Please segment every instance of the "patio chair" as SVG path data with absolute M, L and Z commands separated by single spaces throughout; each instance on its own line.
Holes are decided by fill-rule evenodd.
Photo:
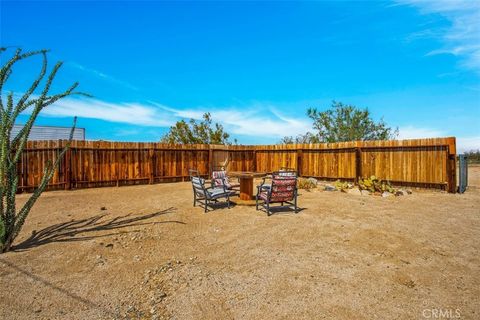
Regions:
M 288 168 L 282 167 L 279 171 L 271 172 L 273 173 L 269 176 L 265 177 L 262 182 L 261 185 L 263 185 L 263 188 L 269 188 L 271 187 L 271 183 L 267 183 L 266 181 L 267 177 L 268 179 L 279 178 L 285 178 L 283 177 L 290 178 L 297 178 L 297 172 L 292 168 Z
M 297 177 L 297 172 L 294 168 L 282 167 L 279 171 L 275 172 L 272 173 L 272 175 L 284 176 L 289 177 Z
M 206 213 L 208 210 L 208 206 L 211 206 L 213 210 L 212 203 L 216 203 L 220 199 L 225 198 L 227 203 L 227 207 L 230 208 L 230 197 L 236 194 L 235 192 L 224 187 L 218 188 L 206 188 L 204 179 L 197 176 L 191 176 L 191 180 L 193 189 L 194 197 L 193 206 L 195 207 L 198 201 L 202 207 L 202 204 Z
M 225 188 L 231 190 L 240 188 L 240 184 L 233 184 L 230 180 L 225 170 L 215 170 L 217 171 L 212 171 L 212 187 L 221 188 L 225 186 Z
M 264 185 L 263 183 L 257 187 L 256 204 L 256 209 L 259 210 L 259 201 L 263 199 L 263 203 L 260 205 L 267 211 L 267 215 L 271 215 L 270 205 L 274 203 L 280 203 L 282 208 L 285 203 L 293 207 L 296 214 L 298 212 L 297 201 L 297 178 L 290 176 L 273 176 L 271 185 Z

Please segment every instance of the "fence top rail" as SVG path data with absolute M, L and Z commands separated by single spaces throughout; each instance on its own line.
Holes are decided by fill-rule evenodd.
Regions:
M 89 149 L 112 150 L 132 150 L 191 151 L 207 151 L 211 150 L 215 151 L 238 152 L 272 152 L 277 151 L 290 152 L 294 152 L 298 150 L 307 151 L 316 151 L 338 149 L 338 150 L 363 148 L 361 149 L 380 148 L 400 148 L 443 147 L 448 146 L 448 150 L 450 155 L 456 154 L 456 144 L 455 137 L 448 137 L 444 138 L 435 138 L 400 140 L 370 141 L 357 141 L 330 143 L 306 144 L 288 144 L 266 145 L 222 145 L 192 144 L 180 145 L 151 142 L 122 142 L 100 141 L 84 141 L 76 140 L 71 142 L 71 149 Z M 68 142 L 67 140 L 51 140 L 49 141 L 29 141 L 27 144 L 27 149 L 49 149 L 62 148 L 66 146 Z
M 333 143 L 277 145 L 212 145 L 204 144 L 176 145 L 151 142 L 71 141 L 71 148 L 66 154 L 53 178 L 51 185 L 65 184 L 64 189 L 71 189 L 78 181 L 87 181 L 93 185 L 102 185 L 103 181 L 119 184 L 120 180 L 131 181 L 135 183 L 153 183 L 164 177 L 183 176 L 189 167 L 196 167 L 203 173 L 210 173 L 217 164 L 227 163 L 232 171 L 272 171 L 284 166 L 297 168 L 299 175 L 309 176 L 322 175 L 332 178 L 354 179 L 365 174 L 374 174 L 381 178 L 401 180 L 405 182 L 446 184 L 451 193 L 456 187 L 455 137 L 384 141 L 357 141 Z M 69 140 L 52 140 L 50 141 L 29 141 L 18 166 L 22 186 L 36 185 L 42 174 L 46 161 L 57 158 L 60 150 L 68 144 Z

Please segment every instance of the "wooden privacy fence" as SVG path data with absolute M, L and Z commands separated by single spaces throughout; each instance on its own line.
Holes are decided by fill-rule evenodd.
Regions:
M 354 180 L 360 177 L 367 177 L 374 175 L 383 180 L 388 180 L 395 184 L 440 188 L 456 193 L 456 157 L 455 138 L 433 138 L 429 139 L 379 141 L 365 141 L 319 144 L 265 145 L 251 146 L 237 145 L 229 146 L 207 145 L 170 145 L 155 143 L 132 143 L 97 141 L 73 141 L 49 185 L 49 189 L 66 189 L 181 181 L 188 180 L 188 169 L 195 168 L 203 175 L 208 176 L 213 167 L 217 167 L 228 159 L 227 170 L 238 171 L 271 172 L 283 167 L 295 168 L 301 176 L 328 179 Z M 50 160 L 54 161 L 67 141 L 29 141 L 18 167 L 20 191 L 32 191 L 40 182 L 46 162 Z

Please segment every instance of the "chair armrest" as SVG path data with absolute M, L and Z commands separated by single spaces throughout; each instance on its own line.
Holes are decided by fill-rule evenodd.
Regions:
M 264 185 L 266 181 L 267 177 L 263 177 L 262 180 L 261 184 L 256 187 L 260 187 Z
M 257 194 L 259 194 L 263 191 L 266 191 L 270 198 L 271 190 L 271 186 L 269 185 L 265 185 L 266 179 L 266 177 L 264 177 L 261 184 L 259 185 L 257 185 Z
M 228 188 L 226 186 L 225 181 L 224 179 L 222 186 L 222 187 L 224 191 L 225 192 L 229 192 Z
M 271 190 L 270 185 L 260 185 L 258 186 L 257 187 L 258 191 L 260 192 L 262 190 L 267 190 L 267 191 Z
M 266 178 L 264 178 L 266 177 L 262 178 L 262 180 L 261 184 L 256 186 L 257 188 L 257 190 L 259 190 L 264 186 Z
M 227 192 L 230 190 L 224 185 L 220 186 L 212 186 L 208 188 L 206 188 L 207 193 L 208 192 L 211 192 L 215 189 L 221 189 L 225 192 Z
M 268 189 L 270 188 L 271 184 L 264 185 L 266 184 L 266 180 L 269 179 L 271 180 L 271 177 L 267 176 L 263 178 L 262 177 L 262 182 L 261 184 L 257 186 L 257 188 L 261 188 Z
M 240 178 L 237 176 L 232 176 L 234 177 L 227 175 L 226 178 L 231 181 L 233 177 L 234 178 L 238 181 L 236 182 L 240 182 Z

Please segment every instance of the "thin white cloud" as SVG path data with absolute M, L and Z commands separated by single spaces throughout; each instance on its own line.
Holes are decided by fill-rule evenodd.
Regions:
M 247 107 L 230 107 L 219 110 L 210 110 L 210 108 L 201 108 L 193 110 L 180 110 L 153 103 L 159 107 L 170 112 L 175 116 L 181 118 L 186 118 L 201 119 L 205 112 L 210 112 L 213 121 L 221 123 L 228 132 L 239 135 L 256 136 L 263 136 L 279 138 L 288 135 L 295 135 L 302 134 L 311 129 L 311 123 L 305 120 L 292 118 L 282 115 L 274 106 L 257 103 Z
M 479 150 L 480 150 L 480 136 L 475 136 L 477 137 L 461 137 L 457 138 L 456 142 L 457 144 L 457 153 L 462 153 L 466 151 Z
M 97 119 L 111 122 L 115 122 L 143 126 L 152 126 L 159 127 L 168 126 L 172 123 L 173 119 L 169 114 L 152 105 L 148 105 L 136 103 L 110 103 L 94 99 L 78 99 L 68 98 L 57 102 L 43 110 L 41 115 L 55 117 L 71 117 L 76 116 L 84 118 Z M 30 114 L 31 108 L 24 113 Z
M 213 112 L 212 115 L 216 120 L 221 121 L 225 124 L 225 127 L 230 129 L 233 134 L 256 136 L 281 137 L 288 135 L 297 135 L 305 132 L 311 129 L 311 123 L 307 121 L 303 121 L 290 118 L 275 116 L 271 118 L 262 115 L 262 112 L 248 111 L 247 112 L 226 110 L 227 111 Z
M 290 118 L 278 112 L 274 106 L 257 104 L 246 107 L 232 107 L 220 109 L 204 108 L 181 110 L 152 102 L 148 104 L 134 103 L 111 103 L 93 99 L 82 99 L 66 98 L 44 109 L 41 115 L 53 117 L 70 117 L 77 116 L 83 118 L 97 119 L 112 122 L 148 127 L 168 127 L 174 125 L 179 119 L 201 119 L 205 112 L 210 112 L 213 121 L 222 124 L 227 132 L 237 135 L 254 136 L 262 136 L 270 138 L 278 138 L 288 135 L 298 135 L 311 129 L 311 123 L 306 120 Z M 31 109 L 24 113 L 29 114 Z
M 411 126 L 404 127 L 399 127 L 399 135 L 398 139 L 411 139 L 430 138 L 434 138 L 452 136 L 448 132 L 431 128 L 423 128 Z M 457 137 L 456 140 L 457 153 L 459 154 L 467 151 L 476 150 L 480 150 L 480 136 L 475 136 L 473 137 Z
M 138 91 L 138 88 L 131 84 L 125 81 L 121 80 L 97 70 L 89 68 L 75 62 L 68 62 L 67 65 L 92 75 L 96 77 L 119 85 L 132 90 L 137 91 Z
M 398 139 L 407 139 L 428 138 L 432 138 L 445 136 L 447 135 L 444 131 L 431 128 L 423 128 L 411 126 L 407 126 L 403 127 L 399 127 L 399 134 Z
M 428 29 L 420 31 L 410 36 L 409 41 L 418 38 L 432 37 L 440 39 L 443 43 L 443 47 L 428 52 L 427 56 L 442 54 L 451 54 L 459 57 L 463 67 L 474 71 L 480 74 L 480 1 L 474 0 L 445 0 L 433 1 L 411 0 L 397 0 L 398 3 L 411 6 L 417 8 L 422 14 L 429 15 L 439 15 L 449 20 L 450 26 L 442 29 L 434 30 Z
M 203 114 L 208 111 L 192 110 L 182 110 L 169 107 L 152 101 L 147 101 L 150 103 L 156 106 L 161 109 L 170 113 L 177 117 L 181 118 L 190 119 L 192 118 L 197 120 L 202 118 Z
M 66 98 L 44 109 L 41 115 L 53 117 L 71 117 L 76 116 L 84 118 L 97 119 L 110 122 L 121 123 L 147 128 L 162 127 L 168 127 L 174 125 L 179 119 L 201 119 L 205 112 L 211 112 L 213 121 L 222 124 L 228 132 L 233 134 L 261 138 L 277 139 L 286 136 L 295 136 L 311 130 L 312 124 L 306 119 L 290 118 L 279 112 L 275 106 L 257 103 L 247 107 L 233 107 L 216 110 L 209 108 L 202 108 L 181 110 L 153 102 L 148 104 L 134 103 L 111 103 L 93 99 L 80 99 Z M 426 128 L 411 126 L 399 127 L 399 139 L 431 138 L 435 137 L 450 136 L 449 132 L 432 128 Z M 459 153 L 466 151 L 480 149 L 480 137 L 458 137 L 457 142 L 457 149 Z M 135 135 L 152 129 L 133 128 L 117 131 L 117 136 Z M 24 113 L 29 115 L 31 108 Z

